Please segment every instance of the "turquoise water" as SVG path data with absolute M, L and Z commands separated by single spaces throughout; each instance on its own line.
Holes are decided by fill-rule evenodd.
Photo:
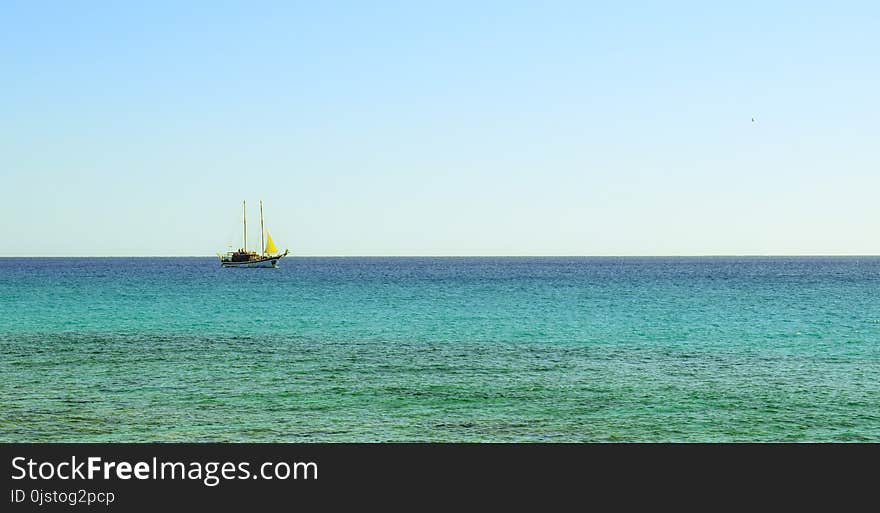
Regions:
M 880 258 L 287 258 L 278 269 L 221 269 L 214 258 L 0 259 L 0 441 L 880 441 Z

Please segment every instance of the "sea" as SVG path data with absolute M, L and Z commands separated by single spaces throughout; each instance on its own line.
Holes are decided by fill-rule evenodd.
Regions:
M 0 258 L 0 441 L 5 442 L 696 442 L 880 442 L 880 257 L 735 257 L 285 258 L 277 269 L 222 269 L 215 257 L 185 258 Z

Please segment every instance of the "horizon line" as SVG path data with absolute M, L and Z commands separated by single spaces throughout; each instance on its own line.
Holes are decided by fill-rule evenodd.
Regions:
M 449 254 L 433 255 L 429 254 L 381 255 L 290 255 L 286 257 L 311 258 L 680 258 L 707 257 L 723 258 L 727 257 L 750 258 L 783 257 L 880 257 L 880 254 L 839 253 L 769 254 L 745 253 L 741 254 L 729 253 L 707 253 L 705 254 L 559 254 L 521 254 L 517 255 L 491 254 Z M 0 259 L 64 258 L 217 258 L 217 255 L 46 255 L 8 256 L 0 255 Z

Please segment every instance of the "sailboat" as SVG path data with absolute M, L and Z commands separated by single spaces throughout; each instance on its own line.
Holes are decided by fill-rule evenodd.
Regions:
M 248 251 L 247 246 L 247 235 L 246 202 L 243 201 L 243 225 L 244 229 L 243 242 L 243 247 L 235 251 L 230 251 L 224 254 L 218 254 L 220 261 L 222 267 L 272 268 L 277 267 L 277 262 L 288 254 L 287 248 L 283 253 L 279 252 L 267 229 L 264 228 L 262 201 L 260 201 L 261 241 L 261 252 L 252 251 Z

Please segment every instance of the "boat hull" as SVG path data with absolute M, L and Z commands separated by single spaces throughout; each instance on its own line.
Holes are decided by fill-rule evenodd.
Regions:
M 277 268 L 277 263 L 283 256 L 282 254 L 281 256 L 269 257 L 258 260 L 236 262 L 232 261 L 227 261 L 221 260 L 221 267 L 228 267 L 251 268 Z

